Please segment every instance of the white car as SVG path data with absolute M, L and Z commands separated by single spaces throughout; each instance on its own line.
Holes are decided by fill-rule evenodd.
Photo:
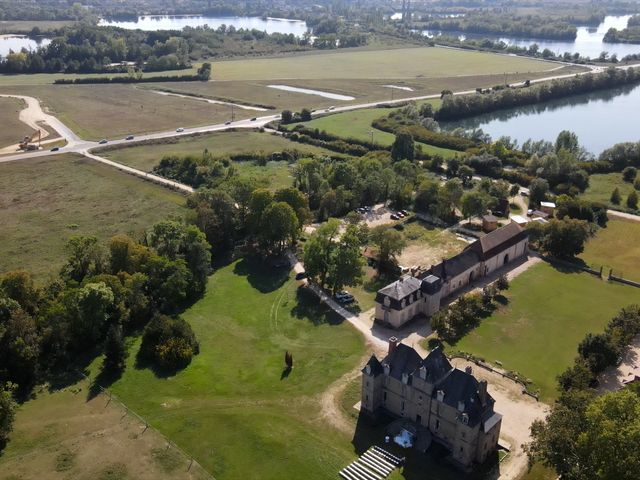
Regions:
M 184 128 L 180 127 L 181 128 L 178 128 L 177 127 L 176 132 L 181 133 L 179 132 L 184 132 Z

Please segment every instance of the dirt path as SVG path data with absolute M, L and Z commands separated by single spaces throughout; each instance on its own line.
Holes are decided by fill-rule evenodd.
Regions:
M 360 377 L 361 373 L 361 365 L 366 362 L 366 357 L 363 357 L 356 368 L 341 377 L 329 386 L 320 396 L 321 414 L 321 418 L 338 430 L 348 435 L 352 435 L 354 430 L 353 423 L 341 408 L 340 400 L 345 389 L 352 381 Z
M 640 216 L 618 211 L 612 210 L 607 210 L 607 214 L 613 216 L 633 221 L 640 222 Z

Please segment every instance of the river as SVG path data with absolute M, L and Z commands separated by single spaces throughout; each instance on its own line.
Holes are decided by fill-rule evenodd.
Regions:
M 0 57 L 6 57 L 10 51 L 17 52 L 21 51 L 22 47 L 28 50 L 33 50 L 48 45 L 52 40 L 45 38 L 31 38 L 20 35 L 0 35 Z
M 101 19 L 98 25 L 105 26 L 113 26 L 128 29 L 138 29 L 146 31 L 167 30 L 181 30 L 186 27 L 198 27 L 206 25 L 213 29 L 217 29 L 220 25 L 232 26 L 238 29 L 255 29 L 269 33 L 275 33 L 292 34 L 298 37 L 303 36 L 308 30 L 306 22 L 298 20 L 254 17 L 228 17 L 193 15 L 165 16 L 152 15 L 148 16 L 139 16 L 137 21 L 125 21 Z
M 632 54 L 640 54 L 640 45 L 616 43 L 604 43 L 603 39 L 609 28 L 615 28 L 619 30 L 626 28 L 630 15 L 625 16 L 607 16 L 603 22 L 597 27 L 579 26 L 577 32 L 577 37 L 575 41 L 546 40 L 533 38 L 529 39 L 488 34 L 458 34 L 458 38 L 490 39 L 496 41 L 500 40 L 507 44 L 522 47 L 528 47 L 535 42 L 541 51 L 546 48 L 557 54 L 562 54 L 566 52 L 577 53 L 584 57 L 598 58 L 603 50 L 611 54 L 615 54 L 620 58 Z M 456 35 L 452 32 L 434 32 L 426 30 L 422 33 L 432 38 L 441 34 Z
M 623 87 L 589 94 L 573 96 L 532 106 L 515 108 L 478 116 L 457 122 L 444 122 L 440 125 L 445 131 L 460 127 L 467 129 L 480 128 L 495 140 L 502 136 L 510 136 L 521 144 L 528 139 L 554 141 L 561 130 L 571 130 L 577 134 L 581 145 L 588 151 L 596 155 L 618 142 L 640 141 L 640 130 L 637 123 L 640 106 L 640 85 Z

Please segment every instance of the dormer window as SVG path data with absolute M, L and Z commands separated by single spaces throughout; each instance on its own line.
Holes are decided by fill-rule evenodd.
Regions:
M 443 402 L 444 400 L 445 392 L 441 390 L 438 390 L 437 393 L 437 399 L 439 402 Z
M 404 384 L 408 384 L 409 375 L 407 373 L 403 373 L 402 376 L 402 383 Z
M 371 375 L 371 367 L 368 363 L 365 368 L 365 371 L 367 375 Z
M 458 404 L 458 411 L 463 412 L 464 412 L 465 408 L 465 402 L 461 401 L 459 401 Z
M 425 366 L 421 366 L 419 371 L 419 375 L 421 379 L 426 380 L 427 370 Z
M 461 420 L 464 425 L 468 425 L 469 421 L 469 415 L 467 413 L 463 413 L 461 417 Z
M 390 365 L 388 364 L 384 364 L 384 373 L 385 375 L 389 375 L 390 373 Z

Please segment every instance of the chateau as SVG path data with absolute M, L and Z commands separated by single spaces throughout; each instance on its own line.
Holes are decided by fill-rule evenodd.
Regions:
M 528 233 L 515 222 L 501 228 L 495 230 L 470 244 L 459 254 L 432 267 L 418 278 L 407 275 L 377 292 L 375 314 L 375 320 L 398 329 L 418 315 L 431 316 L 440 309 L 442 300 L 452 295 L 476 279 L 486 276 L 500 268 L 528 254 Z
M 388 355 L 380 362 L 373 354 L 362 371 L 361 412 L 375 418 L 383 411 L 400 418 L 407 418 L 434 440 L 451 451 L 453 462 L 466 469 L 470 468 L 473 463 L 482 463 L 497 449 L 501 426 L 502 416 L 494 411 L 494 400 L 487 391 L 487 381 L 478 381 L 469 370 L 462 371 L 453 367 L 440 348 L 435 349 L 424 359 L 412 348 L 398 342 L 393 336 L 389 341 Z

